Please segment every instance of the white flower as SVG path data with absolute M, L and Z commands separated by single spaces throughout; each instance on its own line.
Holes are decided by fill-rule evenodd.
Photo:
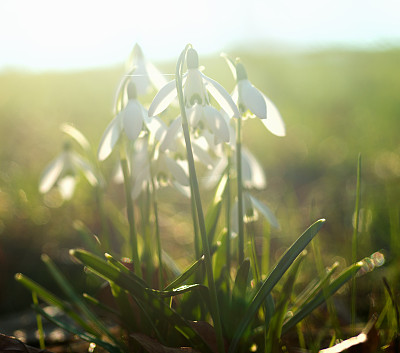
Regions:
M 135 83 L 131 82 L 127 86 L 128 101 L 124 109 L 122 109 L 107 127 L 102 137 L 98 150 L 98 158 L 100 161 L 104 160 L 109 156 L 120 137 L 122 131 L 124 131 L 129 140 L 136 140 L 141 132 L 144 120 L 147 116 L 147 112 L 137 99 Z
M 187 51 L 187 64 L 188 70 L 183 79 L 184 99 L 186 108 L 191 108 L 196 104 L 200 106 L 209 106 L 210 104 L 208 94 L 209 93 L 213 96 L 223 110 L 224 110 L 231 116 L 239 117 L 240 115 L 238 110 L 230 95 L 228 93 L 220 84 L 203 74 L 199 69 L 197 52 L 192 48 Z M 154 116 L 159 114 L 167 108 L 177 95 L 176 84 L 175 80 L 169 82 L 158 92 L 150 106 L 149 111 L 149 116 Z
M 148 93 L 152 88 L 161 89 L 167 82 L 165 78 L 155 66 L 144 57 L 141 47 L 136 43 L 132 51 L 128 65 L 130 71 L 132 71 L 131 77 L 131 81 L 135 84 L 137 91 L 137 95 L 140 96 Z
M 237 84 L 232 95 L 233 99 L 238 103 L 239 109 L 242 114 L 249 111 L 261 119 L 262 122 L 270 132 L 278 136 L 285 136 L 286 134 L 285 125 L 281 116 L 278 110 L 271 100 L 268 98 L 249 81 L 244 67 L 239 61 L 236 65 Z
M 81 172 L 92 186 L 98 185 L 99 181 L 89 163 L 71 149 L 70 145 L 66 144 L 62 153 L 48 165 L 42 174 L 39 183 L 39 191 L 42 193 L 47 193 L 52 187 L 58 187 L 61 194 L 64 199 L 70 199 L 73 195 L 78 175 Z
M 268 222 L 272 226 L 277 229 L 280 229 L 280 225 L 272 211 L 264 204 L 248 192 L 243 192 L 243 202 L 242 207 L 244 218 L 245 223 L 253 222 L 258 220 L 258 214 L 260 213 Z M 234 235 L 237 235 L 239 226 L 238 217 L 238 200 L 236 200 L 234 204 L 232 209 L 231 230 Z
M 242 153 L 241 157 L 242 163 L 242 180 L 244 188 L 249 189 L 255 189 L 260 190 L 266 188 L 266 179 L 265 174 L 262 167 L 252 153 L 244 147 L 242 147 Z M 213 188 L 216 184 L 221 179 L 222 173 L 226 170 L 228 163 L 226 156 L 220 155 L 213 167 L 209 172 L 205 178 L 205 184 L 207 188 Z M 233 162 L 232 170 L 236 170 L 236 160 L 234 157 Z

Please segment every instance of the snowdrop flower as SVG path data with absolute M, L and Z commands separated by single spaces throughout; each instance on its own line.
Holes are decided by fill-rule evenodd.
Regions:
M 240 117 L 240 113 L 228 92 L 218 83 L 205 75 L 199 70 L 198 55 L 194 49 L 190 48 L 187 53 L 187 65 L 188 71 L 183 77 L 183 90 L 185 106 L 188 113 L 188 118 L 191 124 L 197 125 L 201 122 L 214 133 L 218 141 L 229 141 L 229 127 L 226 121 L 218 110 L 210 106 L 209 93 L 213 96 L 223 110 L 230 116 Z M 175 80 L 168 82 L 158 93 L 149 107 L 149 116 L 154 116 L 159 114 L 167 108 L 177 95 L 176 84 Z
M 128 101 L 124 109 L 122 109 L 107 127 L 102 137 L 98 150 L 98 159 L 101 161 L 106 159 L 111 153 L 116 143 L 119 139 L 122 131 L 124 131 L 129 140 L 136 140 L 142 130 L 144 120 L 148 113 L 137 99 L 136 85 L 131 81 L 127 87 Z
M 70 144 L 66 143 L 61 154 L 50 163 L 43 172 L 39 182 L 39 191 L 42 193 L 46 193 L 54 187 L 58 187 L 62 197 L 66 200 L 70 199 L 73 195 L 78 176 L 80 172 L 84 175 L 88 182 L 93 186 L 99 185 L 99 181 L 95 173 L 89 163 L 76 153 L 72 151 Z
M 244 147 L 242 147 L 242 179 L 243 187 L 247 189 L 255 189 L 260 190 L 266 188 L 266 179 L 265 174 L 262 167 L 252 153 Z M 205 186 L 208 188 L 213 188 L 219 181 L 228 164 L 227 158 L 222 153 L 214 164 L 213 168 L 210 170 L 205 179 Z M 236 170 L 236 158 L 234 158 L 233 163 L 232 170 Z
M 131 54 L 130 59 L 128 64 L 131 78 L 130 80 L 135 84 L 138 96 L 144 95 L 148 93 L 153 88 L 160 89 L 168 82 L 165 78 L 155 66 L 145 58 L 141 47 L 136 43 Z
M 152 176 L 154 178 L 158 186 L 167 184 L 177 182 L 181 187 L 189 187 L 189 180 L 187 167 L 187 163 L 173 159 L 167 152 L 161 152 L 158 149 L 150 160 L 149 156 L 148 147 L 148 142 L 147 138 L 141 138 L 135 142 L 135 150 L 131 160 L 132 172 L 133 178 L 134 178 L 131 196 L 135 200 L 151 181 Z
M 242 63 L 237 62 L 235 66 L 236 70 L 233 74 L 236 76 L 237 84 L 232 94 L 233 99 L 237 102 L 241 113 L 244 114 L 249 111 L 259 118 L 260 118 L 262 122 L 270 132 L 278 136 L 285 136 L 286 132 L 284 123 L 280 114 L 274 103 L 253 85 L 251 83 L 248 79 L 246 71 Z M 232 63 L 228 61 L 228 63 Z
M 248 192 L 243 192 L 243 204 L 242 206 L 244 218 L 245 223 L 253 222 L 258 220 L 259 212 L 270 224 L 270 225 L 277 229 L 280 229 L 280 225 L 272 211 L 263 203 L 253 196 Z M 232 213 L 231 226 L 231 230 L 233 235 L 237 235 L 239 226 L 238 217 L 238 201 L 236 200 L 233 206 Z

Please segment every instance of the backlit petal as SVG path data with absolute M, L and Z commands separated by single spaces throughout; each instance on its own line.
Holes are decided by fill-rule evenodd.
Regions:
M 88 162 L 82 159 L 79 155 L 75 154 L 74 154 L 72 158 L 73 158 L 73 163 L 75 163 L 79 168 L 81 170 L 85 177 L 92 186 L 95 186 L 99 184 L 98 178 L 95 174 L 93 169 Z
M 176 181 L 180 184 L 184 186 L 189 186 L 189 179 L 184 169 L 178 162 L 171 158 L 167 156 L 164 156 L 164 160 L 167 167 L 170 172 Z
M 262 167 L 253 155 L 244 147 L 242 150 L 242 164 L 243 182 L 246 188 L 253 188 L 262 189 L 266 187 L 266 180 L 264 172 Z
M 67 176 L 58 181 L 58 186 L 59 190 L 63 199 L 66 200 L 70 200 L 73 195 L 75 188 L 76 182 L 76 178 L 72 176 Z
M 262 120 L 262 122 L 270 132 L 277 136 L 284 136 L 286 135 L 286 131 L 284 122 L 277 108 L 271 100 L 264 95 L 263 96 L 267 106 L 267 118 L 266 120 Z
M 120 113 L 113 119 L 107 127 L 103 135 L 99 145 L 98 152 L 98 159 L 101 161 L 105 160 L 111 153 L 114 147 L 120 136 L 121 130 L 121 117 Z
M 250 194 L 248 195 L 253 205 L 266 219 L 272 226 L 278 229 L 280 228 L 279 222 L 277 220 L 275 216 L 272 212 L 267 206 L 257 199 L 251 195 Z
M 167 130 L 167 131 L 162 140 L 160 147 L 160 152 L 163 152 L 169 149 L 174 149 L 175 147 L 175 142 L 179 134 L 179 133 L 182 129 L 182 120 L 181 116 L 178 116 L 170 125 Z
M 239 104 L 241 104 L 251 112 L 261 119 L 267 119 L 267 105 L 265 100 L 261 92 L 256 88 L 247 80 L 245 79 L 238 82 L 239 96 Z
M 158 115 L 166 109 L 171 103 L 177 95 L 176 84 L 175 80 L 172 80 L 162 87 L 156 95 L 153 100 L 150 106 L 148 113 L 149 116 L 154 116 Z
M 230 117 L 233 116 L 239 119 L 240 115 L 237 107 L 232 98 L 226 90 L 219 83 L 212 79 L 204 75 L 203 74 L 203 78 L 207 83 L 206 88 L 210 93 L 216 100 L 223 110 L 227 112 Z
M 124 130 L 127 136 L 131 140 L 136 140 L 140 133 L 142 129 L 144 116 L 143 113 L 143 109 L 140 104 L 137 100 L 129 100 L 128 104 L 121 113 L 122 115 L 122 119 Z
M 210 106 L 203 107 L 204 113 L 204 117 L 208 126 L 215 136 L 216 140 L 216 143 L 223 142 L 229 142 L 230 138 L 230 133 L 229 126 L 218 110 Z
M 50 163 L 43 172 L 39 182 L 39 190 L 41 193 L 45 193 L 49 191 L 55 184 L 57 180 L 60 176 L 63 170 L 64 166 L 64 152 Z

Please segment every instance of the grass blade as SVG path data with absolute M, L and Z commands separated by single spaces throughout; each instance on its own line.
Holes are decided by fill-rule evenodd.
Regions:
M 261 306 L 276 284 L 280 279 L 296 258 L 304 249 L 317 233 L 325 222 L 326 220 L 322 219 L 317 221 L 306 230 L 292 245 L 281 258 L 276 267 L 272 271 L 266 280 L 262 284 L 259 290 L 253 299 L 246 313 L 236 331 L 228 352 L 231 353 L 235 352 L 243 333 Z
M 313 310 L 325 301 L 327 297 L 329 297 L 333 294 L 349 280 L 353 277 L 362 266 L 362 262 L 359 262 L 352 265 L 346 269 L 334 280 L 328 286 L 323 289 L 311 300 L 306 304 L 298 311 L 283 325 L 282 334 L 286 332 L 291 328 L 312 312 Z
M 192 344 L 194 348 L 198 349 L 203 352 L 211 353 L 211 350 L 198 333 L 190 326 L 188 322 L 171 308 L 159 297 L 151 290 L 142 287 L 142 283 L 127 275 L 100 258 L 83 250 L 78 249 L 70 251 L 71 255 L 101 277 L 108 281 L 112 281 L 117 285 L 126 290 L 139 301 L 145 303 L 146 310 L 153 310 L 157 320 L 161 319 L 170 324 L 188 340 Z
M 172 282 L 169 285 L 164 288 L 164 291 L 168 291 L 174 288 L 176 288 L 183 284 L 186 280 L 192 276 L 203 263 L 204 261 L 204 257 L 203 255 L 200 259 L 195 262 L 178 277 Z

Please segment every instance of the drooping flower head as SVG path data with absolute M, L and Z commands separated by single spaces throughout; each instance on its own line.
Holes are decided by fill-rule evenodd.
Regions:
M 98 150 L 98 159 L 101 161 L 106 159 L 110 155 L 122 132 L 124 131 L 128 139 L 132 141 L 137 139 L 142 129 L 144 118 L 148 116 L 146 111 L 137 98 L 137 93 L 135 84 L 133 82 L 129 82 L 127 86 L 127 91 L 128 101 L 126 105 L 116 116 L 110 123 L 103 134 Z
M 244 65 L 237 59 L 235 63 L 225 55 L 223 55 L 226 59 L 229 66 L 235 78 L 237 83 L 232 94 L 233 99 L 238 105 L 241 114 L 244 115 L 249 112 L 250 116 L 253 115 L 261 119 L 262 122 L 269 131 L 275 135 L 280 136 L 285 136 L 286 132 L 285 125 L 279 111 L 273 102 L 267 97 L 249 81 Z
M 60 155 L 48 164 L 40 178 L 39 185 L 39 191 L 42 193 L 48 193 L 53 187 L 57 187 L 62 197 L 66 200 L 70 199 L 73 195 L 79 174 L 82 174 L 93 187 L 99 184 L 99 179 L 88 161 L 72 150 L 71 142 L 66 142 Z
M 239 112 L 236 105 L 226 90 L 217 82 L 206 76 L 200 71 L 199 66 L 198 54 L 193 48 L 189 48 L 187 54 L 186 60 L 187 66 L 187 72 L 183 76 L 183 87 L 184 101 L 187 111 L 188 119 L 192 129 L 205 127 L 209 129 L 214 135 L 217 143 L 223 141 L 228 142 L 230 137 L 229 132 L 229 127 L 227 122 L 219 111 L 210 105 L 209 94 L 211 94 L 220 106 L 228 115 L 238 117 L 240 116 Z M 168 82 L 158 93 L 149 107 L 149 116 L 154 116 L 159 114 L 167 108 L 177 95 L 176 84 L 175 80 Z

